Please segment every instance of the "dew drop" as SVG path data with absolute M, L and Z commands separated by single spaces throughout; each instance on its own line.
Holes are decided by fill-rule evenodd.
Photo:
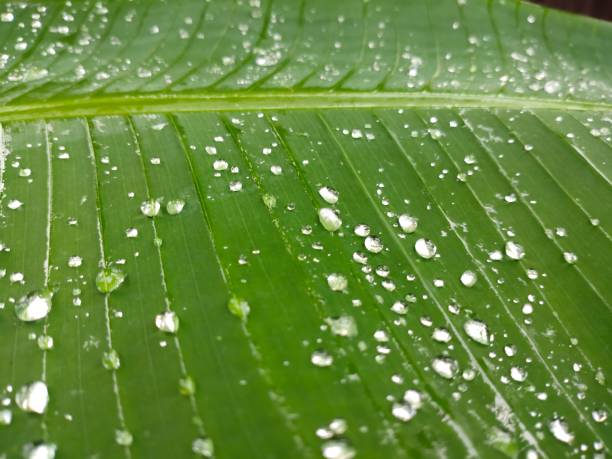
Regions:
M 457 362 L 449 357 L 438 357 L 433 360 L 432 365 L 433 370 L 440 376 L 446 379 L 452 379 L 456 374 L 458 370 Z
M 433 242 L 423 238 L 419 238 L 415 243 L 414 247 L 417 254 L 421 257 L 425 259 L 430 259 L 435 256 L 436 252 L 437 252 L 437 248 Z
M 445 328 L 435 328 L 433 332 L 432 337 L 435 341 L 442 343 L 447 343 L 450 341 L 452 337 L 449 331 Z
M 332 209 L 328 208 L 321 208 L 318 212 L 319 220 L 322 226 L 328 231 L 332 232 L 336 231 L 340 228 L 342 224 L 342 220 L 338 216 Z
M 572 252 L 564 252 L 563 255 L 565 261 L 569 264 L 575 264 L 578 259 L 578 257 Z
M 505 252 L 508 257 L 513 260 L 519 260 L 523 258 L 525 254 L 524 249 L 522 246 L 512 241 L 508 241 L 505 245 Z
M 511 369 L 510 374 L 512 379 L 517 382 L 523 382 L 526 380 L 527 376 L 527 372 L 523 369 L 519 367 L 513 366 Z
M 550 80 L 545 83 L 544 88 L 545 92 L 549 94 L 554 94 L 558 92 L 561 88 L 561 84 L 558 81 L 554 80 Z
M 78 256 L 73 256 L 68 259 L 68 266 L 73 268 L 80 267 L 82 264 L 82 258 Z
M 214 445 L 211 439 L 207 437 L 203 438 L 199 438 L 195 439 L 192 443 L 192 452 L 198 456 L 206 457 L 209 458 L 213 457 L 214 453 Z
M 119 429 L 115 431 L 115 440 L 118 445 L 125 446 L 130 446 L 133 442 L 133 436 L 130 432 L 126 430 Z
M 338 317 L 325 319 L 329 326 L 332 333 L 337 336 L 348 337 L 352 337 L 356 336 L 358 332 L 357 328 L 357 324 L 354 318 L 350 316 L 343 315 Z
M 12 210 L 16 210 L 22 207 L 23 203 L 21 201 L 17 200 L 12 200 L 8 202 L 7 207 Z
M 190 396 L 195 394 L 196 390 L 195 381 L 189 375 L 179 379 L 178 388 L 180 394 L 184 396 Z
M 110 370 L 115 370 L 119 369 L 121 365 L 120 358 L 116 350 L 111 349 L 108 351 L 103 353 L 102 360 L 102 364 L 105 369 Z
M 335 439 L 324 442 L 322 446 L 322 456 L 326 459 L 350 459 L 354 458 L 356 454 L 356 450 L 346 441 L 342 439 Z
M 52 349 L 54 345 L 54 341 L 53 337 L 46 335 L 42 335 L 37 338 L 37 344 L 40 350 L 48 350 Z
M 230 191 L 234 192 L 238 192 L 242 190 L 242 183 L 239 181 L 233 181 L 229 183 L 229 187 Z
M 48 443 L 39 443 L 37 444 L 28 444 L 24 446 L 23 451 L 23 455 L 24 459 L 54 459 L 56 454 L 57 448 L 56 444 Z
M 155 316 L 155 324 L 158 329 L 163 332 L 170 333 L 174 334 L 178 332 L 179 326 L 179 319 L 175 312 L 171 311 L 166 311 L 162 313 Z
M 7 426 L 11 424 L 12 420 L 13 412 L 9 409 L 1 409 L 0 412 L 0 426 Z
M 418 219 L 414 217 L 410 216 L 406 214 L 401 214 L 398 219 L 398 223 L 403 232 L 408 233 L 412 233 L 416 231 L 418 224 Z
M 229 166 L 226 160 L 215 160 L 213 163 L 213 169 L 216 171 L 222 171 L 227 170 Z
M 271 173 L 276 176 L 278 176 L 282 174 L 283 170 L 281 166 L 277 165 L 272 165 L 270 168 Z
M 392 415 L 397 419 L 403 422 L 407 422 L 413 418 L 416 414 L 416 410 L 408 403 L 394 403 L 392 409 Z
M 464 327 L 466 334 L 476 342 L 484 345 L 488 345 L 491 341 L 491 337 L 489 333 L 487 325 L 483 322 L 478 320 L 474 320 L 470 319 L 465 322 Z
M 602 423 L 606 421 L 608 417 L 608 416 L 607 412 L 603 409 L 598 409 L 600 410 L 596 410 L 592 411 L 592 417 L 595 422 Z
M 170 215 L 175 215 L 180 214 L 183 210 L 185 205 L 185 201 L 181 199 L 176 199 L 174 200 L 169 200 L 166 205 L 166 212 Z
M 47 407 L 49 400 L 49 395 L 47 387 L 45 383 L 41 381 L 36 381 L 32 383 L 21 387 L 15 396 L 15 403 L 20 409 L 26 412 L 30 412 L 40 414 L 44 413 Z
M 379 237 L 375 236 L 367 236 L 364 241 L 364 245 L 367 251 L 371 252 L 372 253 L 380 253 L 383 249 L 384 247 L 382 242 Z
M 408 308 L 407 307 L 404 303 L 400 301 L 395 301 L 391 307 L 391 311 L 399 315 L 404 315 L 408 312 Z
M 311 355 L 311 363 L 316 366 L 321 367 L 330 367 L 333 363 L 333 356 L 327 352 L 319 349 L 314 351 Z
M 460 278 L 461 283 L 466 287 L 470 288 L 472 287 L 476 284 L 477 280 L 477 276 L 475 272 L 468 270 L 464 272 L 463 272 Z
M 346 289 L 348 285 L 348 281 L 345 276 L 337 273 L 332 273 L 327 276 L 327 283 L 331 290 L 336 291 L 341 291 Z
M 354 232 L 357 236 L 361 237 L 365 237 L 369 236 L 370 232 L 370 228 L 368 225 L 364 224 L 359 224 L 354 228 Z
M 554 418 L 549 424 L 549 429 L 555 438 L 560 441 L 568 444 L 573 442 L 574 438 L 574 434 L 570 432 L 568 424 L 564 420 L 559 418 Z
M 330 204 L 336 204 L 339 198 L 339 193 L 333 188 L 325 186 L 324 186 L 319 189 L 319 193 L 323 200 Z
M 154 217 L 158 215 L 160 210 L 160 202 L 155 199 L 149 199 L 141 203 L 140 208 L 142 214 L 148 217 Z
M 121 286 L 125 279 L 126 275 L 123 271 L 116 267 L 107 267 L 99 271 L 96 277 L 96 286 L 98 290 L 102 293 L 108 293 L 112 292 Z
M 246 321 L 248 316 L 250 312 L 250 307 L 248 303 L 244 300 L 233 295 L 228 302 L 228 310 L 234 315 L 239 318 L 243 321 Z
M 18 319 L 25 322 L 31 322 L 45 318 L 50 312 L 52 305 L 53 292 L 48 289 L 41 289 L 21 298 L 15 306 L 15 312 Z

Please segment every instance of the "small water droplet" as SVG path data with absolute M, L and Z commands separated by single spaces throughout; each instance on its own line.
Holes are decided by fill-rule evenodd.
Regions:
M 443 343 L 447 343 L 450 341 L 452 337 L 449 331 L 445 328 L 435 328 L 433 332 L 432 337 L 435 341 Z
M 41 381 L 36 381 L 31 384 L 25 385 L 19 389 L 15 396 L 15 402 L 20 409 L 26 412 L 41 414 L 45 412 L 49 401 L 49 395 L 47 387 L 45 383 Z
M 356 450 L 345 440 L 341 439 L 335 439 L 324 442 L 322 446 L 322 454 L 325 459 L 350 459 L 354 458 L 356 454 Z
M 603 409 L 598 409 L 600 410 L 596 410 L 592 411 L 592 417 L 595 422 L 602 423 L 606 421 L 608 417 L 608 416 L 607 412 Z
M 172 311 L 166 311 L 162 313 L 155 316 L 155 324 L 157 328 L 161 331 L 174 334 L 178 332 L 180 322 L 178 316 Z
M 213 169 L 216 171 L 222 171 L 227 170 L 229 166 L 226 160 L 215 160 L 213 163 Z
M 564 252 L 563 255 L 565 261 L 569 264 L 573 264 L 577 262 L 578 258 L 573 252 Z
M 15 199 L 8 202 L 7 207 L 12 210 L 16 210 L 22 207 L 23 205 L 24 204 L 20 201 Z
M 189 375 L 179 379 L 178 388 L 180 394 L 184 396 L 190 396 L 195 394 L 196 390 L 195 381 Z
M 238 192 L 242 190 L 242 183 L 239 181 L 233 181 L 229 183 L 229 187 L 230 191 L 234 192 Z
M 158 215 L 161 207 L 159 202 L 155 199 L 149 199 L 141 203 L 140 208 L 142 214 L 148 217 L 154 217 Z
M 9 409 L 4 409 L 0 410 L 0 426 L 7 426 L 11 424 L 13 415 L 11 410 Z
M 311 363 L 319 367 L 330 367 L 333 363 L 333 356 L 327 352 L 323 350 L 319 349 L 314 351 L 311 355 Z
M 370 232 L 370 228 L 368 225 L 364 224 L 360 224 L 356 226 L 355 225 L 354 232 L 355 234 L 360 237 L 365 237 L 369 236 Z
M 478 320 L 473 320 L 471 319 L 466 321 L 464 325 L 464 329 L 467 335 L 475 341 L 479 343 L 484 345 L 488 345 L 492 339 L 489 333 L 487 325 L 483 322 Z
M 527 372 L 523 369 L 519 367 L 513 366 L 511 369 L 510 374 L 512 379 L 517 382 L 523 382 L 526 380 L 527 376 Z
M 339 193 L 333 188 L 325 186 L 324 186 L 319 189 L 319 193 L 323 200 L 330 204 L 336 204 L 339 198 Z
M 403 422 L 407 422 L 413 418 L 416 414 L 416 410 L 408 403 L 394 403 L 392 409 L 392 415 L 399 420 Z
M 96 286 L 98 290 L 102 293 L 108 293 L 112 292 L 121 286 L 125 279 L 126 275 L 122 270 L 116 267 L 107 267 L 98 272 L 96 279 Z
M 42 290 L 35 291 L 21 298 L 15 306 L 15 312 L 18 319 L 25 322 L 29 322 L 39 320 L 44 318 L 51 312 L 53 292 L 48 289 L 40 289 Z
M 391 311 L 399 315 L 404 315 L 408 312 L 408 308 L 407 307 L 404 303 L 400 301 L 395 301 L 391 307 Z
M 406 214 L 401 214 L 398 219 L 398 223 L 403 232 L 407 233 L 411 233 L 415 232 L 418 226 L 418 219 L 414 217 L 410 216 Z
M 558 81 L 554 80 L 550 80 L 545 83 L 544 88 L 545 92 L 549 94 L 554 94 L 558 92 L 561 88 L 561 84 Z
M 423 238 L 419 238 L 415 243 L 414 247 L 417 254 L 421 257 L 425 259 L 430 259 L 436 255 L 437 248 L 433 242 Z
M 24 459 L 54 459 L 56 454 L 57 448 L 56 444 L 48 443 L 38 443 L 36 444 L 28 444 L 24 446 L 23 451 L 23 455 Z
M 328 231 L 332 232 L 336 231 L 340 228 L 342 224 L 342 220 L 338 216 L 335 211 L 330 208 L 321 208 L 318 212 L 319 220 L 322 226 Z
M 82 264 L 82 258 L 78 256 L 73 256 L 68 259 L 68 266 L 71 267 L 75 268 L 76 267 L 80 267 Z
M 118 445 L 125 446 L 130 446 L 133 442 L 133 436 L 130 432 L 126 430 L 119 429 L 115 431 L 115 440 Z
M 185 201 L 181 199 L 175 199 L 173 200 L 169 200 L 166 205 L 166 212 L 170 215 L 176 215 L 180 214 L 183 210 L 185 205 Z
M 346 289 L 348 285 L 348 280 L 342 275 L 337 273 L 333 273 L 327 276 L 327 283 L 331 290 L 336 291 L 341 291 Z
M 282 174 L 283 170 L 281 166 L 277 165 L 272 165 L 270 168 L 271 173 L 276 176 L 278 176 Z
M 475 272 L 469 270 L 465 270 L 467 271 L 463 272 L 460 278 L 461 283 L 465 286 L 469 288 L 473 287 L 476 284 L 477 280 L 477 276 Z
M 48 350 L 52 349 L 54 345 L 54 341 L 53 337 L 46 335 L 42 335 L 37 338 L 37 344 L 40 350 Z
M 524 249 L 521 245 L 516 243 L 512 241 L 508 241 L 505 245 L 505 252 L 508 257 L 513 260 L 519 260 L 523 258 L 525 254 Z

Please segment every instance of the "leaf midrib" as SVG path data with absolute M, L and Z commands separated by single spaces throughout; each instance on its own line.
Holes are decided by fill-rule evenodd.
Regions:
M 261 91 L 255 92 L 245 91 L 177 94 L 115 95 L 96 97 L 84 97 L 5 105 L 0 107 L 0 122 L 49 118 L 63 118 L 87 116 L 159 113 L 172 113 L 196 111 L 224 111 L 280 109 L 285 110 L 379 108 L 411 108 L 415 107 L 444 108 L 523 109 L 548 109 L 602 112 L 612 111 L 612 102 L 604 101 L 568 100 L 514 96 L 485 95 L 461 93 L 421 92 L 401 92 Z

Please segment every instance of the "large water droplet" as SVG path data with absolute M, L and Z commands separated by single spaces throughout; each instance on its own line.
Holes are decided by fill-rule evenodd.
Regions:
M 330 187 L 324 186 L 319 189 L 319 193 L 320 195 L 327 203 L 332 204 L 336 204 L 339 198 L 339 192 L 334 189 Z
M 102 293 L 109 293 L 115 290 L 120 287 L 126 278 L 126 274 L 120 269 L 116 267 L 107 267 L 99 271 L 96 277 L 96 286 L 98 290 Z
M 206 437 L 207 438 L 198 438 L 193 441 L 192 445 L 192 449 L 193 453 L 199 456 L 210 458 L 214 456 L 214 444 L 210 438 Z
M 330 327 L 331 330 L 334 335 L 346 337 L 353 337 L 357 335 L 357 324 L 354 318 L 350 316 L 343 315 L 335 318 L 328 318 L 326 321 Z
M 153 217 L 158 215 L 160 210 L 160 202 L 155 199 L 149 199 L 141 203 L 140 208 L 142 214 L 148 217 Z
M 399 225 L 403 232 L 407 233 L 411 233 L 415 232 L 418 226 L 418 219 L 414 217 L 410 216 L 406 214 L 403 214 L 398 217 L 398 221 Z
M 572 443 L 574 439 L 574 434 L 570 432 L 568 424 L 564 420 L 559 418 L 554 418 L 549 424 L 549 429 L 550 431 L 556 439 L 564 443 Z
M 466 321 L 464 325 L 464 329 L 467 335 L 475 341 L 481 344 L 486 345 L 490 344 L 491 337 L 489 333 L 487 325 L 483 322 L 478 320 L 473 320 L 471 319 Z
M 322 226 L 328 231 L 334 232 L 338 230 L 342 226 L 342 221 L 335 212 L 335 211 L 329 208 L 321 208 L 318 212 L 319 219 Z
M 228 308 L 231 313 L 245 322 L 250 312 L 250 307 L 248 303 L 244 300 L 235 296 L 234 296 L 229 299 L 228 304 Z
M 383 249 L 384 247 L 382 242 L 380 238 L 376 236 L 367 236 L 364 241 L 364 245 L 366 249 L 367 250 L 372 253 L 380 253 Z
M 31 293 L 21 298 L 15 306 L 15 313 L 19 320 L 27 322 L 35 321 L 45 318 L 51 310 L 53 293 L 51 290 L 45 288 Z
M 523 258 L 525 254 L 524 249 L 521 245 L 512 241 L 508 241 L 505 245 L 505 252 L 507 256 L 511 259 L 515 260 L 519 260 Z
M 22 386 L 15 396 L 15 401 L 18 407 L 23 411 L 41 414 L 45 412 L 49 399 L 49 395 L 47 387 L 45 383 L 41 381 L 36 381 L 23 387 Z
M 162 313 L 155 316 L 155 324 L 158 329 L 164 332 L 169 333 L 177 333 L 179 326 L 179 319 L 175 312 L 171 311 L 166 311 Z
M 432 363 L 432 367 L 435 372 L 442 377 L 446 379 L 452 379 L 456 374 L 458 370 L 457 362 L 455 360 L 448 357 L 436 357 Z
M 414 246 L 416 253 L 420 256 L 425 259 L 430 259 L 435 256 L 436 252 L 437 252 L 437 248 L 433 242 L 423 238 L 421 238 L 416 241 Z

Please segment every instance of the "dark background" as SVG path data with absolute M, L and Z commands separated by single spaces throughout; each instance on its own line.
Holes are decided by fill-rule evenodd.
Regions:
M 531 2 L 543 5 L 594 17 L 607 20 L 612 20 L 612 0 L 530 0 Z

